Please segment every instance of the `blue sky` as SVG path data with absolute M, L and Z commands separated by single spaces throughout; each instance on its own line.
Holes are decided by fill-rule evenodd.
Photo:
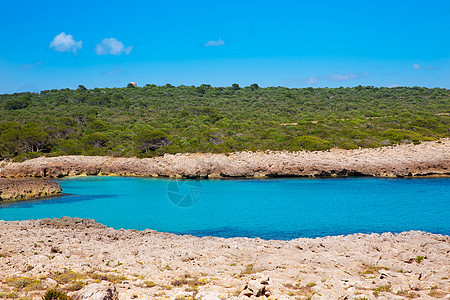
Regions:
M 207 1 L 60 1 L 0 0 L 0 93 L 68 88 L 76 88 L 80 83 L 89 88 L 100 87 L 122 87 L 134 80 L 141 86 L 148 84 L 199 85 L 204 83 L 216 86 L 230 86 L 233 82 L 245 86 L 257 82 L 260 86 L 315 87 L 331 87 L 365 85 L 384 86 L 418 86 L 450 88 L 450 0 L 410 1 Z

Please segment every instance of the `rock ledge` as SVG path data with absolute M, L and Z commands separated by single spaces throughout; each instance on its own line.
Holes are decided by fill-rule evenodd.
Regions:
M 21 200 L 33 198 L 44 197 L 52 196 L 61 193 L 61 187 L 58 183 L 46 180 L 40 179 L 10 179 L 0 178 L 0 202 L 5 201 Z

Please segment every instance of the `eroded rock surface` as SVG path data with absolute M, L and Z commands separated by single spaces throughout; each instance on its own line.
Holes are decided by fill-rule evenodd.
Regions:
M 118 293 L 115 287 L 111 284 L 103 281 L 104 282 L 90 284 L 80 290 L 76 292 L 72 295 L 73 300 L 119 300 Z
M 450 139 L 443 139 L 439 141 L 425 142 L 418 145 L 409 144 L 371 149 L 359 149 L 351 150 L 333 149 L 329 151 L 271 152 L 242 152 L 227 154 L 209 154 L 205 153 L 165 155 L 160 157 L 142 159 L 132 158 L 118 158 L 98 156 L 65 156 L 48 158 L 44 157 L 33 159 L 20 163 L 9 163 L 0 168 L 0 177 L 18 178 L 23 177 L 34 177 L 53 178 L 78 175 L 99 175 L 154 176 L 195 178 L 236 177 L 272 177 L 295 176 L 395 176 L 399 177 L 410 176 L 450 175 Z
M 109 228 L 90 220 L 63 218 L 59 219 L 32 220 L 11 222 L 0 221 L 0 294 L 16 293 L 17 298 L 41 299 L 46 288 L 54 287 L 55 283 L 70 295 L 87 295 L 97 290 L 95 283 L 100 283 L 103 292 L 119 299 L 248 299 L 337 299 L 421 299 L 450 298 L 450 236 L 414 231 L 395 234 L 359 234 L 311 239 L 305 238 L 285 241 L 238 238 L 227 239 L 221 238 L 184 236 L 152 231 L 120 230 Z
M 55 195 L 61 192 L 61 187 L 58 183 L 46 180 L 40 179 L 10 179 L 0 178 L 0 201 L 6 201 L 19 200 L 39 197 L 43 197 Z

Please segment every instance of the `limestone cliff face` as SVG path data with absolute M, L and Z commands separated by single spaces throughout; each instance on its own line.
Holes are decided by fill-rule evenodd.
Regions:
M 50 181 L 41 179 L 10 179 L 0 178 L 0 202 L 5 201 L 19 200 L 33 198 L 49 196 L 55 195 L 61 192 L 61 188 L 59 184 L 55 182 Z
M 48 158 L 42 157 L 19 163 L 9 163 L 0 168 L 0 177 L 14 178 L 29 177 L 54 178 L 81 175 L 100 175 L 150 176 L 198 178 L 237 177 L 276 177 L 299 176 L 389 176 L 394 177 L 435 175 L 440 176 L 450 175 L 450 139 L 444 139 L 436 142 L 425 142 L 418 145 L 409 144 L 371 149 L 359 149 L 351 150 L 333 149 L 329 151 L 318 151 L 310 152 L 306 151 L 292 152 L 277 151 L 253 152 L 240 152 L 228 154 L 212 154 L 206 153 L 166 155 L 159 157 L 142 159 L 132 158 L 119 158 L 96 156 L 65 156 Z

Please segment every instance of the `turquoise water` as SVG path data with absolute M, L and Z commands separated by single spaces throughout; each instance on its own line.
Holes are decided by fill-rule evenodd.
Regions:
M 58 180 L 67 195 L 41 200 L 0 204 L 0 220 L 18 220 L 65 216 L 91 218 L 117 229 L 152 229 L 165 232 L 186 233 L 201 236 L 210 235 L 224 237 L 242 236 L 269 239 L 287 239 L 356 233 L 399 232 L 409 230 L 419 230 L 450 235 L 450 178 L 404 179 L 358 178 L 320 179 L 211 180 L 181 181 L 165 179 L 115 177 L 97 177 L 70 178 Z

